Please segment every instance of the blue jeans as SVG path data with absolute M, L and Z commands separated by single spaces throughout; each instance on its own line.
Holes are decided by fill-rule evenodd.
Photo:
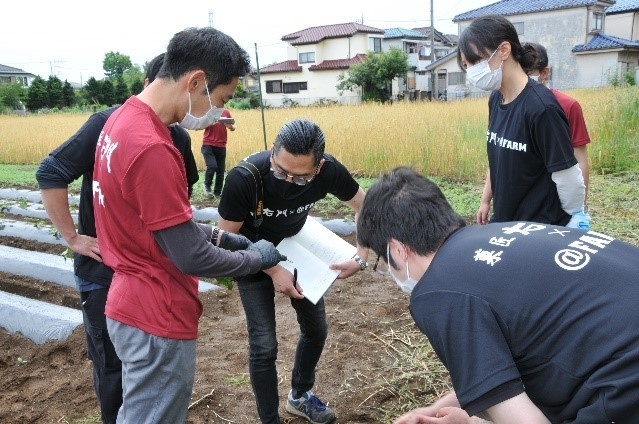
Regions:
M 203 145 L 201 149 L 206 166 L 204 182 L 205 187 L 211 188 L 213 181 L 213 177 L 215 174 L 215 183 L 213 187 L 213 194 L 217 196 L 221 195 L 223 185 L 225 169 L 226 147 L 217 147 L 209 145 Z
M 249 371 L 253 390 L 256 400 L 258 413 L 262 424 L 281 424 L 278 409 L 279 405 L 278 384 L 276 365 L 278 347 L 276 335 L 275 306 L 275 293 L 272 281 L 265 273 L 238 278 L 238 288 L 246 316 L 249 339 Z M 293 396 L 297 398 L 313 387 L 315 380 L 315 370 L 322 353 L 328 333 L 328 326 L 323 298 L 315 305 L 305 299 L 291 299 L 291 304 L 296 312 L 300 333 L 295 355 L 291 381 Z
M 112 342 L 108 334 L 106 323 L 106 318 L 104 314 L 108 288 L 104 288 L 80 292 L 81 305 L 83 313 L 83 318 L 87 344 L 87 356 L 92 361 L 93 369 L 93 384 L 100 405 L 101 419 L 104 424 L 112 424 L 116 422 L 118 411 L 122 403 L 122 364 L 116 353 Z M 90 283 L 76 276 L 76 281 L 79 287 Z

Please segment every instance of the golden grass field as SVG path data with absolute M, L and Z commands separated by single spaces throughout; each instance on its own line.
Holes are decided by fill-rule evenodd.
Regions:
M 367 104 L 356 106 L 303 107 L 284 109 L 264 109 L 264 124 L 267 148 L 271 145 L 275 135 L 283 123 L 296 118 L 308 118 L 318 123 L 326 135 L 328 152 L 335 156 L 357 175 L 373 177 L 398 165 L 409 165 L 426 174 L 466 180 L 482 179 L 486 169 L 485 140 L 488 113 L 487 98 L 445 102 L 404 102 L 385 105 Z M 43 115 L 31 114 L 26 116 L 0 115 L 0 163 L 19 164 L 36 164 L 51 151 L 74 133 L 88 118 L 89 114 L 60 113 Z M 633 130 L 623 128 L 623 123 L 612 122 L 620 96 L 637 95 L 636 86 L 625 89 L 612 88 L 566 91 L 581 102 L 592 141 L 590 151 L 591 161 L 597 162 L 606 151 L 602 140 L 616 137 L 616 132 Z M 227 164 L 231 165 L 252 152 L 265 149 L 261 110 L 232 110 L 238 130 L 229 133 Z M 191 131 L 193 150 L 200 169 L 205 168 L 200 151 L 202 132 Z

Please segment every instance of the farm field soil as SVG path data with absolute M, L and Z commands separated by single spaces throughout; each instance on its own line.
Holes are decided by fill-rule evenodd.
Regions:
M 375 384 L 393 376 L 392 357 L 387 353 L 388 345 L 383 336 L 412 325 L 408 310 L 408 298 L 395 287 L 393 282 L 368 269 L 345 280 L 337 280 L 325 297 L 330 330 L 325 350 L 318 367 L 314 391 L 338 413 L 337 423 L 381 423 L 385 405 L 393 402 L 393 395 Z M 19 334 L 11 334 L 0 328 L 0 422 L 4 424 L 51 423 L 99 423 L 98 406 L 92 384 L 92 365 L 86 358 L 86 346 L 83 327 L 79 326 L 68 340 L 36 344 Z M 200 321 L 195 381 L 187 423 L 259 423 L 248 376 L 247 355 L 247 337 L 244 314 L 236 287 L 201 294 L 204 310 Z M 279 350 L 278 361 L 280 408 L 283 422 L 291 424 L 305 422 L 286 413 L 282 408 L 289 388 L 292 360 L 298 335 L 298 326 L 288 298 L 276 294 Z M 79 298 L 75 290 L 7 274 L 0 274 L 0 290 L 79 309 Z M 1 244 L 60 255 L 61 247 L 5 237 L 0 239 Z M 353 235 L 347 238 L 353 244 Z

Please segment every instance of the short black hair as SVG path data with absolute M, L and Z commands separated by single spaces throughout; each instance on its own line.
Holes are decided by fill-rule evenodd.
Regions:
M 305 155 L 313 153 L 314 163 L 317 167 L 324 154 L 325 148 L 325 137 L 323 132 L 317 124 L 307 119 L 297 119 L 287 123 L 282 126 L 275 139 L 273 147 L 273 151 L 276 155 L 281 148 L 294 155 Z
M 388 263 L 389 258 L 386 258 L 387 244 L 390 240 L 394 239 L 408 246 L 417 254 L 424 255 L 435 252 L 452 231 L 466 224 L 464 220 L 454 211 L 438 186 L 429 179 L 408 167 L 397 167 L 387 174 L 381 176 L 367 191 L 357 222 L 357 238 L 360 245 L 371 249 Z
M 216 29 L 209 27 L 201 28 L 188 28 L 175 34 L 168 44 L 163 66 L 156 77 L 161 78 L 170 77 L 176 80 L 188 72 L 201 69 L 206 74 L 207 86 L 210 92 L 220 85 L 229 84 L 233 78 L 246 76 L 250 71 L 250 58 L 246 51 L 239 46 L 235 40 L 228 35 Z

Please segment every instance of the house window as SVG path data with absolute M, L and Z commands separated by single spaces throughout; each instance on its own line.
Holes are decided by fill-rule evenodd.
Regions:
M 418 52 L 418 48 L 416 43 L 406 42 L 404 44 L 404 50 L 406 53 L 413 54 Z
M 299 56 L 299 63 L 314 63 L 315 61 L 315 53 L 313 52 L 308 52 L 304 53 L 300 53 Z
M 295 82 L 293 83 L 284 83 L 283 86 L 283 93 L 288 93 L 286 94 L 294 93 L 298 93 L 303 90 L 307 90 L 307 82 Z
M 524 22 L 514 22 L 512 23 L 516 30 L 518 35 L 523 35 L 524 33 Z
M 275 81 L 266 81 L 266 93 L 281 93 L 282 91 L 282 82 L 281 80 L 277 80 Z
M 381 53 L 382 51 L 382 40 L 381 38 L 371 37 L 370 40 L 370 50 L 371 50 L 376 53 Z
M 441 58 L 445 56 L 449 53 L 449 50 L 446 48 L 438 48 L 436 45 L 435 50 L 435 58 L 436 60 Z
M 419 60 L 429 60 L 430 58 L 430 50 L 429 46 L 422 45 L 419 49 L 418 56 L 419 54 Z
M 603 26 L 604 14 L 600 12 L 593 12 L 591 20 L 591 27 L 590 31 L 593 32 L 603 31 Z
M 448 81 L 449 85 L 463 85 L 465 82 L 465 73 L 463 72 L 452 72 L 448 74 Z
M 0 83 L 9 84 L 12 82 L 11 79 L 11 77 L 4 76 L 0 76 Z

